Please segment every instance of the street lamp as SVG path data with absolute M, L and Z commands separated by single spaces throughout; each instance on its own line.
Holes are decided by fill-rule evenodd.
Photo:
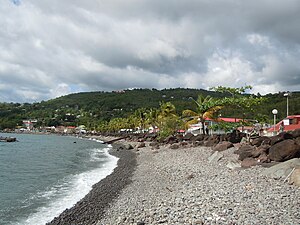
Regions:
M 278 110 L 277 109 L 273 109 L 272 112 L 272 113 L 274 116 L 274 136 L 276 133 L 275 127 L 276 125 L 276 116 L 278 112 Z
M 287 118 L 289 114 L 289 104 L 288 99 L 290 95 L 290 92 L 286 92 L 285 94 L 284 92 L 284 97 L 288 98 L 287 99 L 287 107 L 286 111 L 287 113 Z

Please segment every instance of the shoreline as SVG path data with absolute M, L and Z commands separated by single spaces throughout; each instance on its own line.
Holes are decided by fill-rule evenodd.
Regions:
M 50 222 L 45 225 L 56 225 L 79 224 L 96 224 L 102 218 L 103 214 L 106 209 L 116 198 L 120 193 L 122 189 L 131 183 L 131 178 L 136 167 L 137 163 L 136 158 L 136 154 L 132 151 L 128 150 L 124 150 L 118 151 L 116 147 L 120 144 L 114 145 L 113 143 L 111 151 L 110 149 L 108 153 L 119 158 L 118 161 L 117 166 L 112 173 L 97 183 L 93 185 L 92 190 L 83 198 L 79 201 L 72 207 L 65 210 L 57 217 L 56 217 Z M 104 142 L 106 138 L 101 137 L 97 136 L 98 137 L 91 137 Z
M 154 149 L 147 144 L 146 147 L 138 149 L 137 158 L 137 167 L 133 174 L 131 183 L 123 189 L 120 195 L 110 205 L 105 211 L 104 215 L 97 225 L 127 225 L 136 224 L 140 225 L 157 224 L 175 224 L 179 225 L 186 224 L 194 225 L 199 224 L 294 224 L 300 224 L 300 189 L 278 180 L 266 177 L 261 174 L 266 168 L 259 166 L 243 169 L 232 170 L 227 167 L 228 162 L 237 160 L 238 155 L 234 154 L 235 147 L 222 152 L 223 156 L 220 160 L 210 162 L 208 159 L 214 151 L 209 147 L 181 147 L 177 149 L 170 149 L 170 145 L 162 146 L 158 149 Z
M 187 146 L 181 146 L 176 149 L 171 149 L 169 145 L 162 145 L 158 148 L 152 148 L 147 142 L 145 147 L 128 150 L 116 150 L 128 144 L 137 145 L 135 141 L 121 140 L 113 144 L 113 149 L 109 153 L 119 158 L 118 165 L 111 174 L 93 186 L 93 190 L 73 207 L 64 211 L 61 215 L 48 224 L 79 225 L 92 225 L 161 224 L 266 224 L 296 224 L 300 223 L 299 205 L 300 189 L 278 180 L 264 177 L 261 173 L 266 169 L 261 166 L 252 167 L 248 169 L 231 170 L 225 166 L 228 162 L 237 160 L 238 155 L 234 154 L 235 147 L 222 152 L 223 158 L 215 162 L 209 162 L 208 158 L 213 154 L 212 148 L 200 146 L 195 147 Z M 109 141 L 116 138 L 112 137 L 94 136 L 90 139 Z

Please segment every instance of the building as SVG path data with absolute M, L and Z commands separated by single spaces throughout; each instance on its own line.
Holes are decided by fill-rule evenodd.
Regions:
M 220 117 L 216 119 L 205 118 L 205 124 L 204 129 L 207 127 L 211 127 L 211 126 L 220 122 L 233 123 L 237 123 L 242 121 L 242 119 L 238 118 L 230 118 Z M 190 125 L 190 128 L 186 132 L 196 134 L 203 133 L 203 125 L 199 122 L 200 123 Z M 210 135 L 211 134 L 216 133 L 218 134 L 223 133 L 226 131 L 220 130 L 215 131 L 209 130 Z
M 279 132 L 280 132 L 280 127 L 283 122 L 283 131 L 291 131 L 296 129 L 300 129 L 300 115 L 291 115 L 282 120 L 275 125 L 275 127 L 273 126 L 266 132 L 271 133 L 275 131 L 276 133 Z
M 35 119 L 33 120 L 23 120 L 22 123 L 23 121 L 23 126 L 28 130 L 33 130 L 34 126 L 37 122 L 37 120 Z

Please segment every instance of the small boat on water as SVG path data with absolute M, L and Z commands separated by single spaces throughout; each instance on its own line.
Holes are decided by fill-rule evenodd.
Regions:
M 4 137 L 0 136 L 0 142 L 14 142 L 18 140 L 14 137 Z

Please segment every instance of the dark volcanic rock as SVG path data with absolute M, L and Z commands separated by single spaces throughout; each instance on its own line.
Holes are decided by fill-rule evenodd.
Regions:
M 257 159 L 259 163 L 266 163 L 270 162 L 270 159 L 269 159 L 267 154 L 266 153 L 262 153 Z
M 208 135 L 200 134 L 197 135 L 191 138 L 191 141 L 195 142 L 196 141 L 203 141 L 206 137 L 210 137 Z
M 256 166 L 258 163 L 256 159 L 252 158 L 246 158 L 241 162 L 241 166 L 244 168 L 249 168 L 253 166 Z
M 292 138 L 296 138 L 300 137 L 300 129 L 297 129 L 289 133 L 294 137 Z
M 227 134 L 227 140 L 232 143 L 239 143 L 245 135 L 245 134 L 242 133 L 236 130 L 237 131 L 233 131 L 232 133 Z
M 268 156 L 270 160 L 275 161 L 281 162 L 284 161 L 297 157 L 300 157 L 300 146 L 296 144 L 296 143 L 294 140 L 288 139 L 275 144 L 276 145 L 271 146 L 269 150 L 269 156 Z
M 258 147 L 262 145 L 263 144 L 270 144 L 271 141 L 269 137 L 263 136 L 256 138 L 252 140 L 251 144 Z
M 196 141 L 192 143 L 192 145 L 193 147 L 204 146 L 204 141 Z
M 154 141 L 157 137 L 157 133 L 147 133 L 145 136 L 146 141 L 150 141 L 148 142 Z
M 276 145 L 275 144 L 280 142 L 284 140 L 291 139 L 293 139 L 293 137 L 290 133 L 284 132 L 282 132 L 276 136 L 274 136 L 270 138 L 271 142 L 270 144 L 272 145 Z
M 213 135 L 209 136 L 209 137 L 207 141 L 204 141 L 204 145 L 207 147 L 211 147 L 214 146 L 219 143 L 219 136 L 217 135 Z
M 187 133 L 183 138 L 183 140 L 187 141 L 191 141 L 191 137 L 192 138 L 195 136 L 191 133 Z
M 238 150 L 233 153 L 235 153 L 239 155 L 239 160 L 241 160 L 241 161 L 245 159 L 246 158 L 254 158 L 259 156 L 259 155 L 256 150 L 256 147 L 255 146 L 247 145 L 242 145 Z
M 177 138 L 174 136 L 172 135 L 168 137 L 164 140 L 164 143 L 169 144 L 173 144 L 178 142 Z
M 212 149 L 215 151 L 223 151 L 228 149 L 232 147 L 234 147 L 234 146 L 231 142 L 223 141 L 219 143 Z

